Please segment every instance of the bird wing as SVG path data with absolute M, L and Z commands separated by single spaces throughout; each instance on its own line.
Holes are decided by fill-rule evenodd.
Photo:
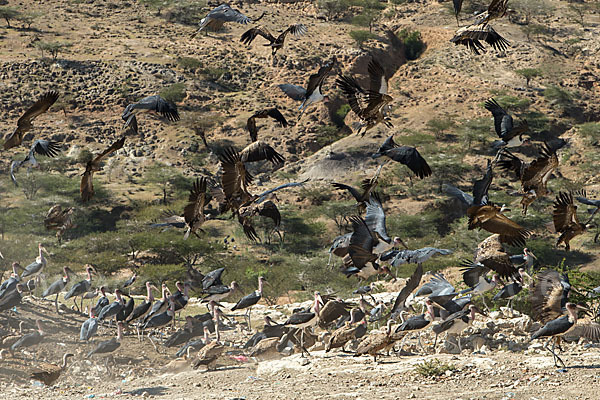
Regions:
M 351 109 L 357 116 L 362 117 L 363 113 L 367 106 L 367 93 L 358 83 L 353 77 L 350 77 L 339 74 L 337 80 L 336 78 L 336 83 L 340 88 L 346 97 Z
M 58 92 L 54 91 L 51 91 L 46 93 L 41 97 L 21 116 L 17 122 L 17 129 L 12 133 L 7 136 L 4 145 L 4 149 L 6 150 L 19 145 L 22 143 L 24 133 L 28 130 L 31 122 L 38 116 L 45 112 L 55 103 L 59 96 Z
M 486 267 L 495 271 L 502 278 L 507 280 L 519 277 L 517 268 L 515 266 L 512 262 L 502 243 L 503 239 L 502 235 L 494 234 L 485 239 L 479 244 L 475 253 L 475 262 L 480 263 Z
M 81 197 L 83 202 L 89 201 L 93 197 L 94 193 L 93 182 L 93 173 L 98 170 L 100 162 L 106 157 L 112 153 L 122 148 L 125 141 L 125 137 L 122 137 L 90 161 L 86 164 L 86 169 L 82 177 L 80 188 Z
M 308 80 L 306 92 L 309 95 L 313 93 L 317 88 L 321 87 L 324 81 L 330 72 L 331 72 L 336 61 L 335 57 L 333 60 L 319 68 L 317 73 L 310 75 Z
M 386 155 L 395 161 L 405 165 L 421 179 L 431 175 L 432 171 L 425 159 L 423 158 L 415 147 L 407 146 L 399 146 L 386 152 Z
M 55 157 L 60 151 L 60 145 L 56 142 L 41 139 L 37 139 L 33 144 L 30 150 L 29 156 L 33 158 L 33 153 L 34 153 L 49 157 Z
M 405 304 L 405 302 L 408 297 L 419 285 L 422 278 L 423 273 L 423 269 L 421 264 L 419 264 L 409 279 L 407 280 L 405 285 L 396 298 L 396 299 L 392 308 L 392 314 L 399 311 Z
M 180 117 L 176 105 L 169 101 L 159 96 L 157 96 L 155 111 L 162 115 L 163 117 L 172 122 L 180 120 Z
M 298 37 L 302 36 L 307 33 L 307 27 L 303 24 L 293 24 L 295 25 L 290 25 L 287 29 L 280 34 L 277 39 L 279 41 L 283 41 L 287 35 L 289 33 L 290 33 L 295 36 Z
M 488 203 L 488 190 L 491 185 L 493 177 L 493 172 L 491 163 L 488 161 L 486 172 L 482 179 L 475 181 L 473 188 L 473 205 L 483 205 Z
M 368 64 L 368 71 L 370 78 L 370 83 L 369 92 L 383 94 L 387 94 L 388 90 L 388 84 L 386 79 L 384 70 L 380 63 L 373 57 Z
M 540 185 L 545 186 L 548 179 L 552 173 L 558 166 L 559 162 L 555 151 L 546 144 L 545 143 L 541 150 L 541 155 L 525 167 L 522 178 L 521 178 L 525 190 L 527 191 Z
M 577 206 L 574 205 L 573 198 L 573 193 L 569 192 L 559 192 L 554 203 L 553 220 L 556 232 L 563 232 L 574 224 L 579 224 L 577 213 Z
M 277 86 L 288 96 L 294 100 L 299 101 L 301 101 L 305 99 L 307 92 L 307 90 L 302 87 L 296 85 L 288 84 L 281 84 Z
M 257 137 L 258 129 L 256 125 L 256 118 L 266 118 L 270 117 L 274 119 L 283 127 L 287 127 L 288 123 L 287 121 L 280 111 L 276 108 L 270 108 L 261 110 L 252 115 L 247 121 L 247 128 L 250 133 L 252 143 L 253 142 L 257 141 Z
M 240 154 L 233 148 L 230 147 L 225 149 L 224 153 L 220 158 L 221 166 L 223 173 L 221 179 L 223 190 L 227 199 L 230 199 L 243 193 L 248 194 L 246 187 L 251 184 L 253 177 L 249 172 L 247 172 L 244 164 L 241 160 Z
M 479 55 L 481 51 L 485 52 L 485 49 L 481 41 L 484 41 L 498 51 L 503 51 L 510 45 L 509 42 L 496 32 L 490 25 L 484 24 L 466 26 L 458 30 L 455 35 L 450 41 L 457 45 L 460 44 L 464 45 L 474 53 L 474 54 Z
M 490 270 L 489 268 L 481 264 L 477 263 L 472 263 L 467 261 L 461 263 L 462 268 L 461 270 L 465 284 L 472 288 L 478 284 L 481 276 L 485 276 Z
M 266 217 L 272 219 L 275 225 L 275 226 L 279 226 L 281 222 L 281 216 L 279 211 L 275 203 L 269 200 L 264 202 L 257 206 L 257 211 L 260 216 Z
M 503 169 L 514 173 L 518 179 L 523 180 L 523 173 L 525 169 L 527 164 L 507 150 L 504 150 L 501 154 L 501 158 L 498 162 L 499 167 Z
M 589 199 L 586 197 L 585 190 L 584 192 L 583 190 L 582 195 L 578 196 L 575 197 L 576 200 L 583 204 L 584 204 L 596 207 L 600 207 L 600 200 L 593 200 Z
M 370 231 L 377 233 L 384 242 L 391 243 L 391 238 L 387 235 L 386 224 L 386 218 L 380 197 L 377 193 L 371 193 L 368 203 L 366 201 L 366 212 L 364 220 Z
M 255 162 L 260 161 L 267 160 L 275 164 L 284 164 L 285 159 L 282 155 L 278 153 L 268 144 L 262 141 L 255 141 L 250 144 L 243 149 L 240 153 L 240 159 L 242 163 L 251 162 Z
M 255 38 L 259 35 L 263 37 L 271 43 L 275 42 L 276 38 L 264 27 L 256 27 L 250 29 L 243 33 L 240 39 L 241 42 L 249 46 Z
M 265 200 L 267 196 L 271 194 L 272 193 L 285 188 L 295 187 L 304 185 L 308 180 L 307 178 L 306 180 L 299 182 L 291 182 L 280 185 L 272 189 L 270 189 L 258 195 L 254 201 L 255 204 L 259 204 Z
M 547 322 L 555 319 L 559 317 L 563 314 L 562 305 L 565 294 L 563 285 L 561 284 L 560 275 L 557 271 L 549 269 L 541 272 L 537 275 L 537 279 L 531 292 L 530 297 L 530 301 L 532 309 L 532 318 L 537 321 Z
M 443 184 L 442 187 L 443 191 L 447 194 L 452 196 L 456 198 L 466 205 L 468 206 L 472 206 L 474 200 L 473 196 L 470 195 L 455 187 L 451 185 L 445 184 Z
M 499 105 L 495 99 L 491 98 L 485 102 L 485 108 L 493 114 L 494 120 L 494 124 L 495 130 L 497 134 L 500 138 L 504 138 L 507 133 L 511 132 L 513 128 L 513 118 Z
M 230 7 L 230 6 L 226 4 L 222 4 L 215 8 L 208 13 L 207 16 L 213 19 L 217 19 L 226 22 L 236 22 L 242 24 L 247 24 L 253 20 L 246 16 L 239 11 Z
M 355 267 L 359 268 L 359 269 L 364 267 L 366 263 L 377 258 L 372 252 L 373 247 L 377 244 L 377 239 L 372 234 L 365 221 L 361 217 L 355 216 L 350 217 L 350 222 L 352 223 L 353 231 L 350 241 L 349 250 L 349 255 Z
M 193 223 L 200 219 L 204 219 L 204 208 L 206 204 L 206 190 L 207 184 L 205 176 L 195 180 L 189 196 L 188 203 L 184 209 L 184 218 L 188 226 L 192 227 Z
M 480 220 L 480 226 L 489 232 L 499 234 L 502 242 L 514 245 L 525 245 L 525 240 L 530 235 L 529 231 L 499 212 L 499 210 L 494 206 L 483 206 L 482 209 L 485 209 Z M 491 210 L 492 207 L 495 210 Z
M 362 199 L 362 193 L 361 193 L 355 188 L 345 184 L 335 182 L 331 185 L 338 189 L 342 190 L 346 190 L 354 197 L 357 202 L 362 202 L 361 197 Z

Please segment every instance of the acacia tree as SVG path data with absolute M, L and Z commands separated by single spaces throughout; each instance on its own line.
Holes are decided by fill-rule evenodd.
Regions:
M 7 23 L 7 27 L 11 28 L 10 21 L 12 19 L 16 19 L 20 12 L 16 9 L 12 7 L 0 7 L 0 18 L 4 19 Z

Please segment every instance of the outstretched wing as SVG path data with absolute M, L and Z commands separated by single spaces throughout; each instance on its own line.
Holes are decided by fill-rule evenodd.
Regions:
M 265 200 L 268 195 L 282 189 L 293 187 L 301 186 L 308 182 L 308 179 L 305 180 L 300 182 L 292 182 L 283 184 L 276 187 L 272 189 L 270 189 L 258 195 L 254 201 L 255 204 L 259 204 Z
M 478 55 L 486 51 L 481 41 L 484 41 L 498 51 L 504 51 L 510 45 L 508 41 L 501 36 L 489 25 L 485 24 L 486 25 L 472 25 L 459 29 L 450 41 L 457 45 L 460 44 L 465 46 L 475 54 Z
M 284 163 L 285 159 L 282 155 L 275 151 L 275 149 L 266 143 L 261 141 L 255 141 L 243 149 L 240 153 L 240 159 L 242 163 L 249 162 L 255 162 L 264 160 L 268 160 L 274 164 L 280 164 Z
M 45 94 L 32 105 L 19 119 L 17 123 L 19 127 L 20 126 L 27 122 L 30 122 L 38 116 L 47 111 L 57 100 L 59 96 L 59 93 L 55 91 L 50 91 Z
M 37 139 L 33 144 L 30 150 L 29 157 L 33 156 L 33 153 L 49 157 L 55 157 L 60 151 L 60 145 L 56 142 L 41 139 Z
M 125 141 L 125 137 L 118 140 L 93 159 L 87 163 L 85 172 L 83 174 L 80 186 L 80 192 L 83 202 L 87 202 L 92 198 L 94 194 L 93 181 L 93 173 L 99 169 L 99 165 L 103 159 L 112 153 L 122 148 Z
M 278 40 L 282 41 L 288 33 L 290 33 L 295 36 L 298 37 L 302 36 L 307 33 L 307 27 L 303 24 L 296 24 L 289 26 L 286 30 L 279 35 Z
M 386 219 L 385 212 L 383 208 L 381 200 L 378 194 L 375 192 L 371 194 L 368 202 L 366 202 L 366 208 L 365 221 L 367 225 L 371 231 L 376 233 L 380 236 L 382 240 L 388 243 L 391 243 L 391 238 L 388 236 L 386 228 Z
M 205 177 L 201 177 L 200 179 L 196 179 L 190 192 L 188 203 L 184 209 L 184 218 L 187 225 L 192 227 L 195 222 L 204 218 L 204 209 L 206 202 L 206 194 L 207 182 Z
M 360 117 L 362 117 L 363 113 L 367 106 L 367 92 L 360 86 L 356 80 L 352 77 L 345 76 L 340 74 L 336 80 L 336 83 L 340 88 L 344 94 L 353 112 Z
M 287 127 L 288 123 L 285 118 L 277 108 L 270 108 L 261 110 L 252 115 L 247 121 L 247 128 L 250 133 L 251 137 L 251 141 L 256 141 L 257 137 L 258 129 L 256 125 L 256 118 L 265 118 L 270 117 L 274 119 L 283 127 Z
M 301 101 L 305 99 L 307 92 L 304 88 L 296 85 L 288 84 L 281 84 L 277 86 L 286 94 L 286 95 L 294 100 L 299 101 Z
M 220 158 L 221 166 L 223 173 L 221 179 L 224 194 L 228 200 L 243 193 L 248 193 L 246 187 L 251 184 L 253 177 L 249 172 L 247 172 L 244 164 L 241 160 L 240 154 L 233 148 L 230 147 L 225 149 L 224 153 Z
M 332 70 L 335 64 L 336 60 L 334 57 L 330 62 L 326 64 L 319 68 L 318 73 L 310 75 L 308 80 L 306 93 L 311 94 L 319 87 L 321 86 L 326 78 Z
M 408 297 L 419 285 L 423 275 L 423 271 L 422 264 L 418 264 L 417 268 L 416 268 L 411 277 L 407 280 L 405 285 L 398 295 L 396 299 L 392 308 L 392 314 L 399 311 L 405 304 L 405 302 Z
M 579 224 L 577 213 L 577 206 L 574 205 L 573 194 L 570 192 L 559 192 L 554 203 L 553 220 L 556 232 L 562 232 L 569 228 L 572 224 Z
M 249 46 L 255 38 L 259 35 L 263 37 L 271 43 L 273 43 L 276 39 L 266 28 L 262 27 L 256 27 L 250 29 L 243 33 L 240 39 L 241 42 Z
M 387 151 L 386 155 L 395 161 L 405 165 L 421 179 L 431 175 L 432 171 L 425 159 L 423 158 L 415 147 L 405 146 L 400 146 Z
M 473 187 L 473 205 L 484 205 L 488 203 L 488 191 L 491 185 L 493 177 L 493 172 L 491 162 L 488 161 L 486 172 L 481 180 L 476 180 Z
M 361 198 L 362 194 L 356 189 L 355 188 L 345 184 L 335 182 L 331 185 L 338 189 L 343 190 L 347 190 L 354 198 L 357 202 L 362 202 Z
M 368 65 L 368 71 L 370 78 L 370 84 L 369 91 L 372 93 L 387 94 L 388 90 L 388 86 L 383 67 L 381 65 L 376 59 L 372 58 Z
M 493 114 L 494 120 L 494 124 L 495 130 L 497 134 L 500 138 L 504 138 L 506 134 L 512 131 L 513 127 L 513 118 L 499 105 L 495 99 L 491 98 L 485 102 L 485 108 Z

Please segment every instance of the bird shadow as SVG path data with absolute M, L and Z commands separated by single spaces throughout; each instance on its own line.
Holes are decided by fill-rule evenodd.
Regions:
M 585 365 L 569 366 L 568 369 L 600 369 L 600 364 L 594 364 L 590 365 Z
M 158 395 L 159 396 L 164 395 L 166 394 L 168 390 L 166 387 L 162 386 L 158 386 L 154 387 L 144 387 L 124 392 L 124 394 L 136 396 L 140 396 L 144 394 L 144 393 L 148 393 L 148 395 L 154 396 Z

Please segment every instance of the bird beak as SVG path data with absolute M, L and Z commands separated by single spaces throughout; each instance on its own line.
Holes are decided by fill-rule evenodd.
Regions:
M 40 247 L 43 252 L 47 254 L 45 255 L 50 255 L 49 252 L 45 249 L 46 248 L 42 246 Z

